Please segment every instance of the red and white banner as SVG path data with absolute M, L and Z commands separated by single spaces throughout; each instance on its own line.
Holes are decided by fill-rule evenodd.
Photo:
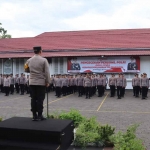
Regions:
M 109 57 L 105 58 L 99 57 L 75 57 L 68 59 L 68 72 L 71 73 L 85 73 L 91 72 L 100 73 L 105 72 L 109 73 L 114 72 L 129 72 L 133 73 L 140 72 L 140 58 L 138 57 L 134 57 L 127 56 L 123 57 Z

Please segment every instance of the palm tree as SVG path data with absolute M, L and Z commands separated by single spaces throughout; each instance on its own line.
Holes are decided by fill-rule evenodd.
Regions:
M 0 39 L 11 38 L 11 35 L 7 34 L 7 30 L 3 29 L 5 28 L 0 27 Z M 0 25 L 2 25 L 1 22 Z

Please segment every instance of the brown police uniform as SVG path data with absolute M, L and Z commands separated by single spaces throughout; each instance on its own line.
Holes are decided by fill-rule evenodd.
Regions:
M 38 113 L 38 118 L 40 118 L 41 120 L 43 110 L 43 102 L 45 98 L 45 85 L 50 83 L 50 78 L 49 65 L 47 59 L 37 54 L 35 54 L 32 58 L 28 59 L 26 63 L 28 65 L 30 72 L 29 83 L 31 90 L 32 94 L 31 101 L 31 110 L 33 113 L 33 117 L 37 116 L 37 111 Z M 35 47 L 34 49 L 34 53 L 37 50 L 41 51 L 41 47 L 40 50 L 38 48 L 40 47 Z

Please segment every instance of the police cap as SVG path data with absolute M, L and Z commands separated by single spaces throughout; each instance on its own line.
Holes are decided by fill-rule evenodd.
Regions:
M 42 46 L 35 46 L 37 47 L 33 47 L 34 52 L 40 52 L 42 48 L 40 47 Z

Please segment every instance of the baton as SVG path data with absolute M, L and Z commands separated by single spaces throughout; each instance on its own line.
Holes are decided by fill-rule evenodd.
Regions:
M 48 87 L 46 88 L 47 96 L 47 119 L 49 114 L 49 113 L 48 100 Z

